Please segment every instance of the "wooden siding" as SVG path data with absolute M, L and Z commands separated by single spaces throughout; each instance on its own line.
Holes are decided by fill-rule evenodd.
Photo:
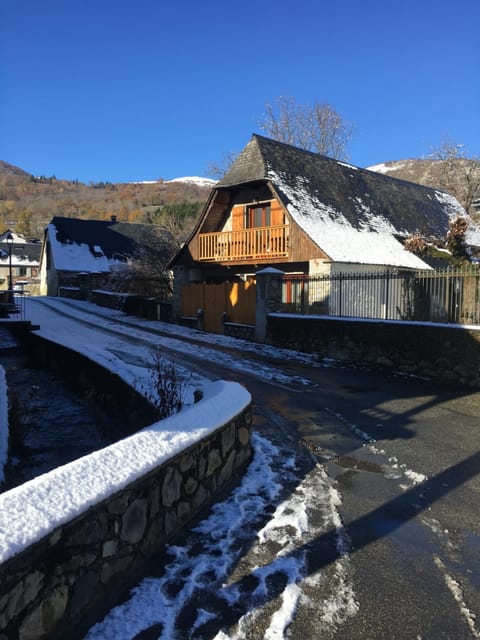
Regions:
M 310 238 L 295 222 L 291 221 L 290 228 L 290 244 L 289 261 L 294 262 L 308 262 L 313 259 L 319 259 L 328 260 L 329 258 Z
M 182 290 L 182 315 L 186 317 L 196 317 L 199 309 L 203 311 L 204 330 L 215 333 L 223 333 L 223 318 L 225 313 L 226 320 L 234 323 L 255 325 L 256 299 L 256 285 L 252 282 L 226 282 L 219 284 L 208 284 L 198 283 L 185 285 Z

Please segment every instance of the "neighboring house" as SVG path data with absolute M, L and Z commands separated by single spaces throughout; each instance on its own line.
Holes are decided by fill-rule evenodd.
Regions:
M 6 290 L 9 286 L 10 270 L 12 277 L 12 285 L 14 289 L 23 290 L 27 291 L 32 294 L 38 294 L 39 288 L 39 280 L 38 276 L 41 250 L 41 243 L 37 240 L 27 240 L 22 236 L 11 230 L 8 230 L 0 235 L 0 290 Z
M 58 295 L 60 287 L 77 287 L 79 282 L 78 274 L 89 275 L 95 278 L 98 287 L 107 286 L 109 279 L 116 273 L 146 254 L 158 260 L 158 264 L 165 264 L 172 254 L 173 241 L 169 233 L 152 225 L 117 222 L 116 216 L 107 221 L 78 219 L 55 216 L 45 230 L 40 267 L 41 295 Z
M 327 274 L 407 269 L 428 269 L 426 262 L 404 248 L 403 241 L 414 234 L 420 234 L 426 238 L 445 239 L 450 218 L 467 215 L 455 198 L 443 192 L 360 168 L 254 134 L 222 180 L 215 185 L 192 233 L 171 263 L 175 274 L 175 289 L 194 282 L 216 283 L 252 279 L 256 271 L 266 267 L 275 267 L 289 274 Z M 468 240 L 480 247 L 480 233 L 472 224 Z

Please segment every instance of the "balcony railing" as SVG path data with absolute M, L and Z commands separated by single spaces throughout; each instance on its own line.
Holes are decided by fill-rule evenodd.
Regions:
M 247 229 L 223 232 L 199 234 L 199 260 L 223 262 L 228 261 L 238 261 L 254 259 L 267 259 L 288 257 L 288 250 L 289 230 L 288 225 L 270 227 L 258 227 Z

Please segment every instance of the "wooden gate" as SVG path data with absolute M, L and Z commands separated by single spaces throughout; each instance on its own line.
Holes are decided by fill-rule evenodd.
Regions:
M 227 321 L 235 323 L 255 325 L 256 295 L 256 286 L 254 282 L 234 282 L 232 283 L 210 284 L 193 284 L 185 285 L 182 290 L 182 316 L 191 317 L 196 317 L 199 309 L 203 309 L 204 330 L 214 333 L 223 333 L 222 317 L 225 312 Z

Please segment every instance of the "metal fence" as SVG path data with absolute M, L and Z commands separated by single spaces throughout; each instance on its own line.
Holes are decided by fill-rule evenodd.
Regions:
M 480 324 L 480 268 L 473 265 L 459 269 L 444 269 L 413 271 L 392 271 L 357 273 L 341 273 L 326 275 L 305 276 L 301 275 L 287 275 L 283 277 L 282 310 L 291 313 L 348 317 L 402 320 L 412 320 L 466 324 Z

